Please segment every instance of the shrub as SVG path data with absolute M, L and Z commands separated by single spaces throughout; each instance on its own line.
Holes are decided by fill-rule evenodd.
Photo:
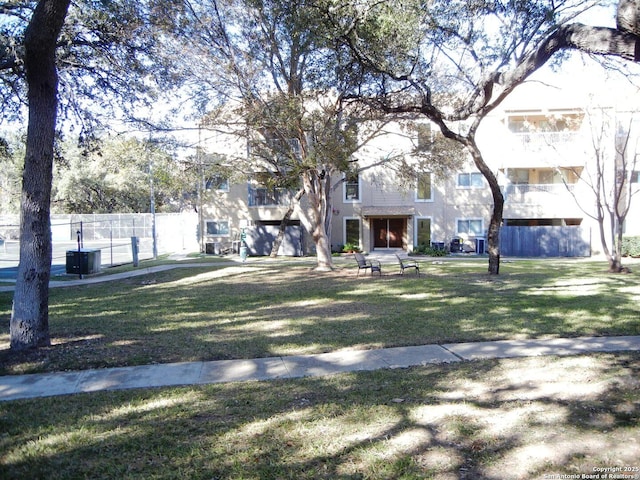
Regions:
M 621 252 L 623 256 L 640 257 L 640 237 L 635 236 L 633 237 L 623 237 L 622 241 Z
M 343 246 L 342 251 L 343 252 L 350 252 L 348 253 L 356 252 L 360 252 L 360 249 L 358 245 L 351 243 L 347 243 Z
M 429 256 L 436 257 L 446 256 L 447 254 L 446 250 L 434 248 L 430 246 L 424 245 L 414 246 L 413 252 L 414 254 L 425 255 Z

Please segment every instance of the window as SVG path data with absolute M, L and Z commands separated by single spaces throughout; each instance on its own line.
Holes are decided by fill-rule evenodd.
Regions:
M 507 173 L 507 177 L 512 184 L 529 184 L 529 169 L 516 169 L 508 169 Z
M 431 246 L 431 218 L 416 218 L 416 246 Z
M 355 174 L 348 174 L 345 176 L 344 189 L 344 201 L 356 202 L 360 200 L 360 188 L 359 177 L 357 173 Z
M 631 174 L 631 183 L 640 183 L 640 171 L 633 171 Z
M 357 218 L 345 218 L 344 231 L 344 244 L 351 244 L 356 246 L 360 246 L 360 220 Z
M 263 137 L 253 140 L 249 146 L 249 151 L 250 155 L 261 159 L 265 159 L 271 163 L 275 161 L 282 168 L 301 159 L 302 151 L 300 140 L 296 138 L 286 139 L 279 135 L 268 133 Z
M 555 182 L 556 176 L 556 172 L 552 170 L 540 170 L 538 173 L 538 183 L 541 184 L 547 185 L 557 183 L 561 183 L 561 179 L 560 178 L 560 182 Z
M 483 236 L 483 219 L 461 219 L 457 221 L 457 231 L 459 235 L 464 234 L 468 236 Z
M 431 173 L 427 173 L 423 174 L 418 178 L 416 192 L 416 201 L 433 201 L 432 192 L 432 177 Z
M 480 188 L 484 187 L 484 182 L 483 175 L 479 172 L 472 172 L 468 173 L 459 173 L 458 175 L 457 186 L 461 188 Z
M 430 122 L 425 124 L 420 124 L 416 125 L 417 135 L 417 141 L 418 149 L 424 151 L 428 151 L 432 149 L 433 143 L 433 136 Z
M 205 181 L 205 188 L 207 191 L 212 190 L 224 191 L 229 192 L 229 179 L 221 175 L 214 175 L 209 177 Z
M 509 116 L 507 121 L 509 130 L 516 133 L 525 132 L 553 132 L 576 131 L 580 128 L 583 116 L 581 112 L 570 113 L 566 112 L 547 115 L 531 112 L 532 113 Z
M 230 231 L 229 226 L 229 221 L 214 220 L 206 222 L 206 235 L 228 236 Z
M 267 206 L 288 205 L 293 197 L 292 191 L 286 188 L 278 187 L 274 185 L 277 178 L 275 173 L 263 171 L 265 172 L 254 172 L 248 182 L 248 206 L 252 207 L 261 206 Z

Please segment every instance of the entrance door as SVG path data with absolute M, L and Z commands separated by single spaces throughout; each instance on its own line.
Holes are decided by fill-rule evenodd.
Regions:
M 377 218 L 373 220 L 374 244 L 374 248 L 403 248 L 403 236 L 406 226 L 406 220 L 403 218 Z

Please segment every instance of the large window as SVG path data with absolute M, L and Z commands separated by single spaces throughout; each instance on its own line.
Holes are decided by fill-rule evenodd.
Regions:
M 483 219 L 459 219 L 457 222 L 457 229 L 458 235 L 477 236 L 483 236 L 484 231 L 483 226 Z
M 360 245 L 360 220 L 357 218 L 345 218 L 344 229 L 344 243 L 353 245 L 358 246 Z
M 206 223 L 206 231 L 207 235 L 226 236 L 230 235 L 229 221 L 221 220 L 208 220 Z
M 273 182 L 275 174 L 270 172 L 254 172 L 248 184 L 248 204 L 250 207 L 265 206 L 288 205 L 292 198 L 292 194 L 291 190 L 285 188 L 281 188 L 273 186 Z
M 461 188 L 480 188 L 484 187 L 484 182 L 483 175 L 479 172 L 471 172 L 467 173 L 459 173 L 457 179 L 457 186 Z
M 569 132 L 579 130 L 581 125 L 583 116 L 582 112 L 563 113 L 562 115 L 547 115 L 530 112 L 532 113 L 513 115 L 509 116 L 507 121 L 509 130 L 516 133 L 527 133 L 531 132 L 535 133 L 550 132 Z
M 356 174 L 347 174 L 345 178 L 344 187 L 344 201 L 351 202 L 356 202 L 360 201 L 360 187 L 359 176 L 356 172 Z
M 416 201 L 433 201 L 432 192 L 432 177 L 431 173 L 426 173 L 419 176 L 417 181 L 416 196 Z

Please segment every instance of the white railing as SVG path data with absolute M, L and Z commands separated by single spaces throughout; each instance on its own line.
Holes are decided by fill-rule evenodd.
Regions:
M 567 184 L 558 183 L 554 184 L 510 184 L 502 188 L 504 196 L 517 195 L 522 195 L 544 193 L 556 195 L 561 195 L 573 192 L 575 184 Z
M 572 145 L 579 139 L 579 132 L 522 132 L 520 133 L 513 133 L 514 137 L 517 138 L 524 148 L 528 151 L 535 151 L 552 148 L 565 147 Z

